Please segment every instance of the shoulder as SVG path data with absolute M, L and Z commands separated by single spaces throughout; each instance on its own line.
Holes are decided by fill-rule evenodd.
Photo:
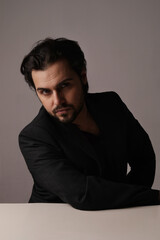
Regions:
M 45 121 L 46 117 L 46 113 L 44 108 L 42 107 L 41 107 L 37 115 L 37 116 L 34 117 L 34 119 L 32 119 L 32 121 L 25 126 L 22 130 L 21 132 L 25 131 L 31 128 L 32 126 L 41 124 L 42 121 Z
M 92 93 L 88 95 L 88 107 L 92 113 L 96 116 L 98 114 L 101 116 L 105 117 L 103 118 L 107 118 L 110 116 L 112 116 L 112 118 L 125 121 L 130 121 L 135 120 L 135 117 L 134 116 L 123 101 L 121 99 L 119 95 L 115 92 L 103 92 L 101 93 Z
M 89 93 L 87 96 L 87 102 L 89 105 L 93 105 L 98 107 L 102 107 L 109 110 L 109 109 L 113 110 L 115 109 L 124 108 L 125 105 L 118 94 L 115 92 L 111 91 L 109 92 L 105 92 L 93 93 Z
M 22 129 L 19 135 L 19 138 L 25 136 L 27 136 L 33 138 L 36 136 L 37 138 L 38 136 L 41 137 L 43 135 L 44 138 L 46 134 L 48 135 L 50 131 L 51 125 L 53 130 L 54 128 L 54 121 L 44 108 L 45 107 L 41 107 L 40 111 L 39 112 L 35 118 L 27 125 Z
M 97 101 L 108 100 L 109 102 L 116 101 L 121 101 L 121 98 L 120 97 L 116 92 L 112 91 L 107 91 L 109 92 L 104 92 L 92 93 L 88 93 L 87 95 L 87 99 L 90 101 Z

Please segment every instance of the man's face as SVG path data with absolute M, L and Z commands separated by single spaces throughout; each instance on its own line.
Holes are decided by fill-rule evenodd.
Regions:
M 85 71 L 82 75 L 81 79 L 74 70 L 73 71 L 69 64 L 66 60 L 59 60 L 48 67 L 44 70 L 32 70 L 32 76 L 37 94 L 44 107 L 50 115 L 56 118 L 60 121 L 64 123 L 72 122 L 76 122 L 83 111 L 85 107 L 84 94 L 82 84 L 86 84 L 87 81 Z

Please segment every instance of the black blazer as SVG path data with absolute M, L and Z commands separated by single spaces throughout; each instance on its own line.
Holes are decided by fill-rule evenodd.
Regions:
M 151 205 L 158 204 L 158 191 L 150 189 L 154 180 L 155 168 L 155 155 L 149 137 L 116 93 L 112 92 L 102 93 L 88 94 L 86 98 L 87 106 L 91 114 L 100 128 L 101 133 L 105 136 L 106 142 L 107 155 L 106 164 L 109 160 L 111 168 L 109 169 L 104 165 L 102 165 L 93 147 L 78 128 L 73 124 L 64 124 L 53 118 L 49 115 L 42 106 L 39 113 L 33 121 L 20 132 L 19 139 L 20 148 L 34 180 L 34 184 L 30 202 L 65 202 L 70 204 L 76 208 L 86 210 L 94 210 L 127 207 L 141 205 Z M 131 171 L 127 175 L 127 163 L 131 166 Z

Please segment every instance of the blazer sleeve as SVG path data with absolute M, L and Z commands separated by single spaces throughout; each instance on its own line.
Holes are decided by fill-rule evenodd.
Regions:
M 19 139 L 20 148 L 35 182 L 49 193 L 51 194 L 55 194 L 65 202 L 71 205 L 72 207 L 83 210 L 96 210 L 120 208 L 145 205 L 153 205 L 158 204 L 158 198 L 159 190 L 153 190 L 147 187 L 133 185 L 122 183 L 115 183 L 96 176 L 86 176 L 75 167 L 65 156 L 58 145 L 44 129 L 36 126 L 32 127 L 30 126 L 21 132 Z
M 122 101 L 118 95 L 116 94 L 124 116 L 125 116 L 126 125 L 127 141 L 127 159 L 130 167 L 130 171 L 127 176 L 127 183 L 131 184 L 140 185 L 151 187 L 153 183 L 155 174 L 155 154 L 149 136 L 140 124 Z

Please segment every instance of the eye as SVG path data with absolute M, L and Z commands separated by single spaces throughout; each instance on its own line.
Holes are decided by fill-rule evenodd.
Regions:
M 43 89 L 39 91 L 41 95 L 48 96 L 51 94 L 51 90 L 47 89 Z
M 59 87 L 63 88 L 67 87 L 71 84 L 68 82 L 66 82 L 60 85 L 62 86 Z

